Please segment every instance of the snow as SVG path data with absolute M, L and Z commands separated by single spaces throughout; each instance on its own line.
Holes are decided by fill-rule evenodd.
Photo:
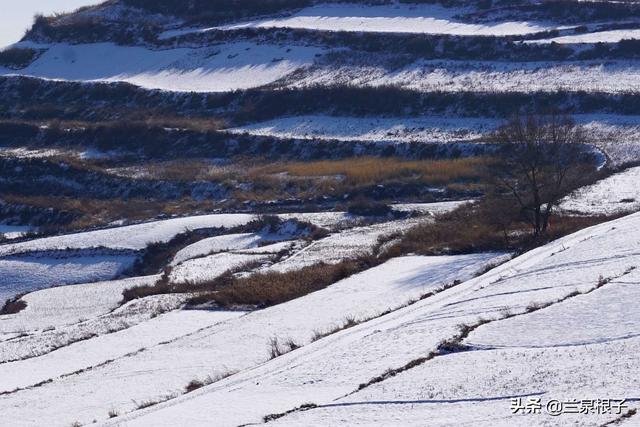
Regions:
M 594 312 L 596 302 L 610 289 L 615 295 L 602 301 L 608 308 L 616 309 L 610 302 L 627 296 L 638 297 L 637 276 L 628 274 L 629 267 L 640 265 L 637 248 L 640 243 L 640 215 L 634 215 L 584 230 L 524 254 L 478 278 L 473 279 L 393 313 L 330 336 L 250 370 L 244 371 L 196 392 L 124 418 L 128 425 L 203 425 L 214 416 L 219 426 L 258 423 L 265 415 L 289 410 L 308 402 L 328 406 L 284 417 L 278 422 L 289 425 L 393 425 L 401 420 L 403 425 L 424 425 L 424 419 L 441 420 L 443 425 L 459 425 L 461 421 L 473 425 L 478 418 L 486 425 L 543 424 L 556 425 L 550 418 L 516 418 L 509 410 L 509 397 L 545 394 L 544 398 L 633 398 L 639 381 L 630 373 L 640 367 L 637 357 L 640 341 L 637 337 L 608 342 L 612 338 L 619 339 L 639 327 L 637 315 L 628 318 L 625 327 L 615 326 L 630 309 L 606 317 L 590 331 L 591 319 L 577 330 L 554 328 L 565 336 L 545 342 L 544 324 L 562 325 L 562 320 L 576 314 L 586 320 L 599 316 L 601 308 Z M 389 368 L 398 368 L 435 350 L 439 342 L 455 335 L 459 324 L 472 325 L 481 319 L 491 320 L 476 331 L 499 326 L 483 342 L 499 339 L 508 342 L 513 335 L 516 343 L 579 343 L 587 339 L 594 343 L 538 349 L 481 349 L 441 356 L 350 396 L 344 397 Z M 534 303 L 553 303 L 562 298 L 569 298 L 557 306 L 572 307 L 571 311 L 532 327 L 539 319 L 526 314 L 526 308 Z M 593 293 L 593 300 L 588 296 L 569 297 L 573 291 L 586 292 L 595 288 L 600 276 L 621 278 Z M 507 313 L 517 314 L 526 322 L 500 336 L 511 325 L 502 323 L 520 318 L 502 320 Z M 586 425 L 612 420 L 615 414 L 597 418 L 581 418 Z M 467 403 L 454 408 L 450 404 Z M 207 408 L 206 415 L 197 408 Z M 543 335 L 530 337 L 537 332 Z
M 638 359 L 633 356 L 640 348 L 640 340 L 634 338 L 622 342 L 562 348 L 473 351 L 441 357 L 347 398 L 330 403 L 319 409 L 293 414 L 275 422 L 274 426 L 320 426 L 348 424 L 352 425 L 381 426 L 392 425 L 423 426 L 426 419 L 439 426 L 467 426 L 504 427 L 517 425 L 536 426 L 586 426 L 603 425 L 619 417 L 614 409 L 609 415 L 567 413 L 554 417 L 546 414 L 545 409 L 534 415 L 511 414 L 511 398 L 540 398 L 544 406 L 549 400 L 618 399 L 628 396 L 627 408 L 638 407 L 635 399 L 638 382 L 635 376 L 627 374 L 639 368 Z M 637 425 L 633 417 L 627 424 Z
M 173 266 L 180 264 L 190 259 L 220 252 L 227 252 L 233 250 L 238 250 L 256 247 L 263 237 L 256 233 L 243 233 L 241 234 L 232 234 L 212 237 L 201 240 L 180 250 L 175 256 L 171 264 Z
M 315 66 L 280 82 L 283 86 L 296 87 L 305 87 L 317 85 L 333 85 L 342 83 L 358 86 L 372 87 L 391 86 L 422 91 L 466 92 L 466 91 L 499 93 L 510 92 L 531 92 L 535 91 L 552 92 L 561 90 L 568 91 L 606 92 L 613 93 L 640 91 L 640 73 L 638 60 L 618 61 L 509 62 L 493 61 L 464 61 L 420 60 L 399 69 L 385 65 L 383 60 L 379 65 L 329 63 Z
M 131 255 L 105 255 L 87 254 L 56 257 L 41 257 L 28 255 L 0 258 L 0 301 L 4 301 L 18 294 L 53 286 L 65 285 L 92 282 L 111 279 L 118 275 L 133 264 L 135 257 Z
M 0 376 L 3 380 L 0 386 L 0 393 L 30 386 L 54 378 L 98 365 L 157 345 L 197 331 L 205 327 L 214 325 L 241 316 L 245 312 L 237 311 L 180 310 L 165 314 L 127 329 L 88 340 L 79 342 L 50 353 L 39 358 L 0 364 Z
M 118 46 L 112 43 L 41 45 L 48 49 L 31 64 L 18 72 L 0 67 L 0 75 L 24 75 L 56 80 L 92 82 L 126 82 L 145 88 L 173 91 L 220 92 L 261 86 L 279 79 L 302 67 L 310 65 L 321 50 L 313 47 L 293 47 L 245 42 L 239 42 L 204 47 L 195 49 L 181 48 L 159 50 L 130 46 Z
M 392 5 L 366 6 L 359 4 L 322 4 L 306 8 L 288 17 L 252 21 L 227 25 L 219 28 L 226 30 L 242 28 L 299 28 L 326 31 L 388 32 L 401 33 L 416 33 L 462 35 L 499 36 L 529 34 L 552 29 L 550 25 L 528 22 L 495 22 L 478 24 L 466 23 L 454 18 L 465 9 L 447 8 L 436 5 L 410 5 L 397 3 Z
M 3 363 L 36 358 L 73 344 L 127 329 L 155 318 L 159 315 L 182 307 L 188 299 L 189 295 L 179 294 L 171 294 L 167 295 L 156 295 L 131 301 L 105 314 L 87 319 L 79 319 L 78 323 L 62 326 L 50 326 L 40 331 L 28 331 L 24 329 L 18 329 L 16 337 L 0 342 L 0 364 Z
M 10 225 L 0 224 L 0 236 L 10 240 L 15 239 L 22 237 L 30 231 L 34 231 L 34 227 L 28 226 Z
M 296 248 L 305 246 L 307 242 L 303 240 L 291 240 L 287 241 L 278 242 L 262 246 L 246 249 L 239 251 L 240 253 L 249 254 L 276 255 L 284 251 L 292 251 Z
M 370 252 L 377 243 L 379 238 L 400 231 L 405 231 L 421 220 L 415 219 L 394 221 L 368 226 L 351 228 L 331 235 L 325 238 L 315 241 L 281 261 L 263 270 L 270 271 L 286 272 L 321 263 L 336 264 L 346 259 L 353 258 L 361 254 Z
M 170 277 L 173 283 L 191 283 L 196 284 L 215 279 L 228 271 L 242 267 L 247 264 L 256 262 L 261 263 L 267 262 L 271 257 L 268 255 L 259 255 L 235 253 L 221 253 L 213 255 L 188 260 L 176 266 L 172 271 Z
M 581 214 L 596 215 L 609 215 L 625 213 L 636 212 L 640 210 L 640 189 L 638 185 L 640 181 L 640 167 L 633 167 L 605 178 L 590 186 L 585 187 L 578 190 L 563 200 L 560 206 L 562 210 Z
M 23 392 L 0 397 L 3 417 L 22 412 L 25 425 L 47 422 L 53 425 L 66 425 L 74 421 L 89 422 L 94 419 L 106 420 L 108 411 L 113 408 L 123 414 L 136 408 L 132 401 L 142 402 L 181 392 L 185 385 L 193 379 L 257 366 L 267 360 L 267 344 L 271 336 L 294 339 L 302 344 L 308 343 L 315 331 L 323 331 L 342 323 L 347 316 L 364 317 L 374 316 L 382 311 L 400 306 L 430 290 L 436 289 L 456 279 L 464 280 L 470 278 L 487 263 L 503 258 L 495 254 L 442 257 L 409 257 L 396 259 L 373 269 L 342 281 L 330 287 L 290 302 L 258 311 L 211 326 L 203 326 L 202 330 L 129 356 L 119 358 L 110 363 L 79 374 L 60 378 L 51 383 Z M 33 370 L 40 369 L 60 372 L 50 363 L 35 358 Z M 20 384 L 20 372 L 7 368 L 7 374 Z M 28 416 L 21 409 L 26 401 L 30 402 Z M 167 419 L 166 423 L 176 423 Z M 75 358 L 81 357 L 77 352 Z
M 640 38 L 640 29 L 626 29 L 622 30 L 613 30 L 593 32 L 589 33 L 563 36 L 547 39 L 527 41 L 529 43 L 552 43 L 567 44 L 590 43 L 616 43 L 622 40 L 636 39 Z
M 483 326 L 472 332 L 465 343 L 476 350 L 439 358 L 352 396 L 308 413 L 302 413 L 287 417 L 273 425 L 330 425 L 339 419 L 348 419 L 351 425 L 388 425 L 400 419 L 403 425 L 421 425 L 423 419 L 438 420 L 438 425 L 460 425 L 466 422 L 476 425 L 497 426 L 525 423 L 523 415 L 514 416 L 509 409 L 511 396 L 540 396 L 545 403 L 552 399 L 591 399 L 635 397 L 638 380 L 627 374 L 639 368 L 635 355 L 640 348 L 640 340 L 637 333 L 640 319 L 631 302 L 639 297 L 639 274 L 635 272 L 587 295 L 582 295 L 539 311 Z M 562 423 L 550 422 L 550 417 L 542 415 L 526 418 L 526 425 L 586 425 L 603 424 L 616 416 L 576 415 L 567 414 L 555 419 Z
M 357 117 L 310 115 L 301 116 L 285 117 L 226 130 L 231 133 L 278 137 L 284 138 L 352 141 L 360 141 L 409 142 L 414 141 L 443 143 L 455 141 L 466 141 L 480 138 L 485 132 L 495 129 L 496 121 L 491 119 L 477 118 L 429 117 L 412 118 L 398 117 L 381 118 L 377 117 Z
M 464 200 L 462 201 L 439 202 L 433 203 L 412 203 L 392 204 L 393 209 L 400 212 L 416 212 L 427 215 L 438 215 L 450 212 L 474 201 L 471 200 Z
M 42 330 L 69 325 L 101 316 L 117 308 L 122 300 L 122 292 L 129 288 L 152 284 L 160 277 L 156 276 L 143 277 L 50 288 L 30 293 L 21 298 L 27 303 L 26 308 L 17 314 L 0 317 L 0 333 L 20 331 L 24 332 L 36 330 Z
M 606 152 L 613 166 L 618 166 L 637 161 L 640 156 L 640 117 L 633 115 L 626 116 L 612 115 L 577 115 L 576 119 L 578 123 L 583 125 L 586 134 L 589 138 L 591 143 L 598 147 Z
M 103 248 L 140 250 L 145 248 L 151 242 L 167 242 L 177 235 L 188 230 L 203 228 L 226 227 L 228 228 L 245 224 L 254 219 L 254 215 L 244 214 L 214 214 L 171 219 L 127 226 L 66 235 L 43 238 L 20 243 L 0 245 L 0 256 L 33 251 L 56 250 L 64 248 L 78 249 L 104 247 Z
M 170 265 L 174 267 L 187 261 L 196 258 L 203 258 L 209 255 L 215 255 L 223 252 L 246 253 L 276 253 L 291 246 L 293 242 L 283 242 L 262 246 L 262 244 L 267 243 L 278 242 L 284 240 L 291 239 L 296 236 L 285 231 L 281 233 L 245 233 L 224 235 L 203 239 L 180 250 L 175 256 Z M 293 215 L 294 218 L 299 215 Z
M 609 284 L 591 293 L 577 296 L 572 299 L 532 313 L 526 316 L 519 316 L 478 329 L 469 336 L 467 343 L 474 347 L 499 348 L 511 348 L 522 347 L 527 348 L 577 346 L 619 341 L 640 336 L 637 329 L 640 324 L 640 314 L 634 304 L 629 303 L 640 297 L 640 272 L 635 270 L 622 278 L 613 280 Z

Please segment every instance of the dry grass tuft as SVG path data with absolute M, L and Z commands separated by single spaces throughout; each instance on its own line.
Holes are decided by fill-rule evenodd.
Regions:
M 424 181 L 434 184 L 446 184 L 455 181 L 480 178 L 482 167 L 486 166 L 487 160 L 482 158 L 469 158 L 446 160 L 404 160 L 396 158 L 361 157 L 336 160 L 328 160 L 305 162 L 293 162 L 267 166 L 255 171 L 261 173 L 279 173 L 284 172 L 293 176 L 304 177 L 343 176 L 348 184 L 355 185 L 371 185 L 384 181 L 414 177 L 418 177 Z
M 338 281 L 379 264 L 380 260 L 372 256 L 363 256 L 355 259 L 349 259 L 337 264 L 318 264 L 287 272 L 270 272 L 254 274 L 248 277 L 232 278 L 229 284 L 210 294 L 210 298 L 225 306 L 240 305 L 251 305 L 263 307 L 279 304 L 305 295 L 324 288 Z

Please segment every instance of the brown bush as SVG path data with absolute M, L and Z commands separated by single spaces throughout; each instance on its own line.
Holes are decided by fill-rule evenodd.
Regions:
M 379 264 L 381 260 L 373 256 L 363 256 L 353 259 L 349 259 L 337 264 L 318 264 L 287 272 L 274 272 L 260 273 L 240 278 L 232 278 L 230 283 L 218 290 L 214 291 L 206 296 L 225 306 L 238 305 L 253 305 L 263 307 L 270 306 L 286 302 L 324 288 L 338 281 Z
M 465 205 L 452 212 L 437 216 L 435 221 L 420 224 L 403 233 L 396 243 L 386 249 L 385 256 L 389 257 L 406 255 L 411 253 L 425 255 L 460 254 L 487 251 L 509 251 L 520 253 L 583 229 L 616 218 L 609 216 L 575 217 L 571 216 L 555 216 L 546 233 L 536 236 L 531 234 L 529 225 L 519 221 L 517 213 L 506 211 L 504 206 L 496 205 L 490 200 L 484 200 L 478 203 Z

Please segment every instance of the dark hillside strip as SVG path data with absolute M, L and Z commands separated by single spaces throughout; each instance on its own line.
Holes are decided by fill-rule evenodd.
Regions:
M 147 90 L 125 83 L 93 83 L 57 82 L 25 77 L 0 77 L 0 118 L 35 120 L 57 119 L 74 120 L 112 120 L 121 119 L 145 121 L 151 117 L 191 117 L 204 118 L 214 116 L 216 120 L 224 119 L 231 126 L 248 122 L 272 119 L 280 116 L 318 113 L 359 116 L 378 115 L 396 115 L 417 116 L 425 114 L 455 114 L 463 116 L 509 117 L 514 111 L 543 111 L 551 109 L 573 113 L 599 113 L 636 114 L 640 109 L 640 93 L 626 93 L 585 92 L 577 91 L 484 93 L 480 92 L 421 92 L 393 87 L 356 87 L 345 85 L 323 86 L 299 89 L 283 89 L 275 91 L 260 88 L 226 93 L 193 93 Z M 20 132 L 27 133 L 34 131 L 18 128 Z

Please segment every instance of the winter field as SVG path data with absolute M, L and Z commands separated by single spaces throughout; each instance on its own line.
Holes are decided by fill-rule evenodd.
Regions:
M 149 297 L 119 307 L 119 291 L 143 283 L 146 278 L 53 288 L 26 295 L 27 308 L 18 314 L 0 317 L 0 354 L 3 358 L 0 404 L 7 417 L 21 417 L 20 425 L 65 425 L 96 422 L 117 425 L 207 425 L 212 413 L 222 426 L 261 422 L 261 418 L 313 403 L 306 411 L 294 411 L 276 421 L 283 425 L 389 425 L 399 421 L 407 425 L 420 425 L 426 416 L 438 420 L 439 425 L 459 425 L 462 410 L 464 422 L 492 425 L 543 425 L 560 419 L 560 424 L 592 425 L 617 419 L 616 414 L 551 416 L 512 414 L 512 398 L 571 399 L 627 399 L 625 410 L 635 408 L 636 379 L 623 373 L 635 368 L 637 317 L 627 302 L 635 297 L 639 215 L 634 215 L 578 232 L 513 259 L 497 253 L 432 257 L 411 256 L 398 258 L 296 300 L 258 311 L 228 311 L 210 308 L 181 309 L 180 295 Z M 201 243 L 180 256 L 201 254 L 202 247 L 240 251 L 254 245 L 248 236 L 229 236 L 225 241 Z M 273 336 L 301 347 L 269 361 L 269 342 Z M 441 342 L 458 336 L 462 324 L 472 329 L 461 340 L 462 349 L 452 353 L 443 352 Z M 185 395 L 184 388 L 192 379 L 212 383 Z M 351 327 L 334 329 L 347 319 L 355 325 Z M 332 237 L 317 242 L 334 247 Z M 399 225 L 379 226 L 391 233 Z M 592 316 L 604 305 L 607 314 Z M 391 377 L 383 375 L 388 369 L 399 371 Z M 29 415 L 21 409 L 29 402 Z M 482 275 L 488 264 L 494 268 Z
M 640 3 L 604 2 L 457 1 L 240 1 L 112 0 L 71 13 L 37 18 L 23 39 L 0 53 L 0 427 L 172 426 L 569 426 L 640 426 L 640 311 L 640 185 Z M 518 141 L 540 151 L 540 139 L 551 138 L 574 144 L 518 161 Z M 536 216 L 535 202 L 553 207 L 549 222 Z M 547 169 L 536 169 L 548 156 L 557 156 Z M 541 184 L 541 192 L 530 195 L 532 178 Z
M 341 65 L 340 62 L 314 66 L 299 72 L 284 80 L 283 86 L 302 87 L 340 83 L 369 87 L 391 86 L 427 92 L 439 91 L 464 92 L 536 92 L 575 91 L 579 90 L 594 92 L 635 92 L 639 89 L 637 85 L 638 65 L 636 61 L 608 61 L 604 63 L 591 61 L 535 62 L 519 63 L 515 62 L 449 61 L 430 61 L 421 60 L 400 68 L 388 68 L 383 63 L 379 65 L 373 64 Z
M 198 48 L 149 48 L 133 46 L 118 46 L 111 43 L 34 45 L 46 51 L 31 64 L 22 70 L 13 70 L 0 67 L 0 75 L 22 75 L 54 80 L 90 82 L 127 82 L 143 88 L 193 92 L 225 92 L 271 85 L 296 88 L 345 84 L 361 87 L 391 86 L 427 92 L 440 91 L 462 92 L 575 91 L 622 93 L 638 91 L 638 65 L 636 60 L 616 61 L 506 62 L 419 60 L 399 68 L 387 64 L 385 60 L 343 64 L 340 59 L 321 60 L 328 50 L 314 47 L 246 42 L 233 42 Z M 16 45 L 28 47 L 30 43 Z
M 422 33 L 460 35 L 520 35 L 534 33 L 552 29 L 554 26 L 531 22 L 500 22 L 481 24 L 468 24 L 454 18 L 465 9 L 447 8 L 435 5 L 413 5 L 401 4 L 363 7 L 359 5 L 349 4 L 326 4 L 303 9 L 291 16 L 278 19 L 268 19 L 228 25 L 221 28 L 228 29 L 245 28 L 249 27 L 258 28 L 301 28 L 325 31 L 391 32 Z
M 35 45 L 36 48 L 44 47 L 47 51 L 28 67 L 19 71 L 19 74 L 53 80 L 92 82 L 126 82 L 145 88 L 175 91 L 220 92 L 256 87 L 271 83 L 302 67 L 312 64 L 315 55 L 322 53 L 321 49 L 301 47 L 292 49 L 286 46 L 269 45 L 246 42 L 198 48 L 155 49 L 133 46 L 118 46 L 112 43 Z M 0 65 L 0 75 L 16 75 L 16 70 L 3 69 Z
M 239 373 L 202 390 L 127 418 L 133 425 L 170 424 L 183 420 L 198 424 L 205 420 L 198 415 L 198 408 L 206 407 L 221 414 L 221 425 L 235 425 L 258 422 L 265 413 L 281 413 L 305 404 L 319 405 L 282 417 L 278 422 L 285 425 L 336 425 L 346 421 L 353 425 L 389 425 L 402 420 L 403 424 L 420 425 L 426 416 L 438 420 L 438 425 L 459 425 L 461 413 L 463 421 L 491 425 L 541 425 L 553 422 L 551 416 L 511 414 L 510 398 L 539 396 L 543 399 L 596 398 L 604 394 L 614 399 L 629 398 L 633 407 L 637 382 L 634 378 L 617 374 L 633 367 L 637 317 L 617 308 L 636 287 L 633 250 L 628 249 L 630 233 L 635 233 L 638 216 L 634 216 L 586 230 L 517 258 L 486 274 L 413 305 L 300 349 L 245 373 Z M 437 356 L 368 387 L 366 382 L 390 369 L 404 367 L 435 350 L 442 339 L 455 335 L 459 324 L 474 325 L 481 319 L 487 320 L 462 341 L 465 351 Z M 557 418 L 561 424 L 589 424 L 616 419 L 613 413 L 601 417 L 571 416 Z M 593 313 L 592 304 L 606 304 L 608 315 L 592 322 L 583 317 Z M 604 274 L 612 280 L 598 289 L 598 280 Z M 416 346 L 415 335 L 420 334 L 421 345 Z M 602 248 L 607 248 L 607 257 L 601 257 Z M 583 357 L 590 360 L 585 368 Z
M 640 208 L 639 204 L 640 190 L 637 185 L 640 172 L 640 168 L 633 167 L 612 175 L 600 181 L 595 184 L 578 190 L 573 194 L 567 197 L 561 206 L 565 210 L 582 214 L 588 214 L 592 213 L 601 214 L 615 214 L 635 212 Z

